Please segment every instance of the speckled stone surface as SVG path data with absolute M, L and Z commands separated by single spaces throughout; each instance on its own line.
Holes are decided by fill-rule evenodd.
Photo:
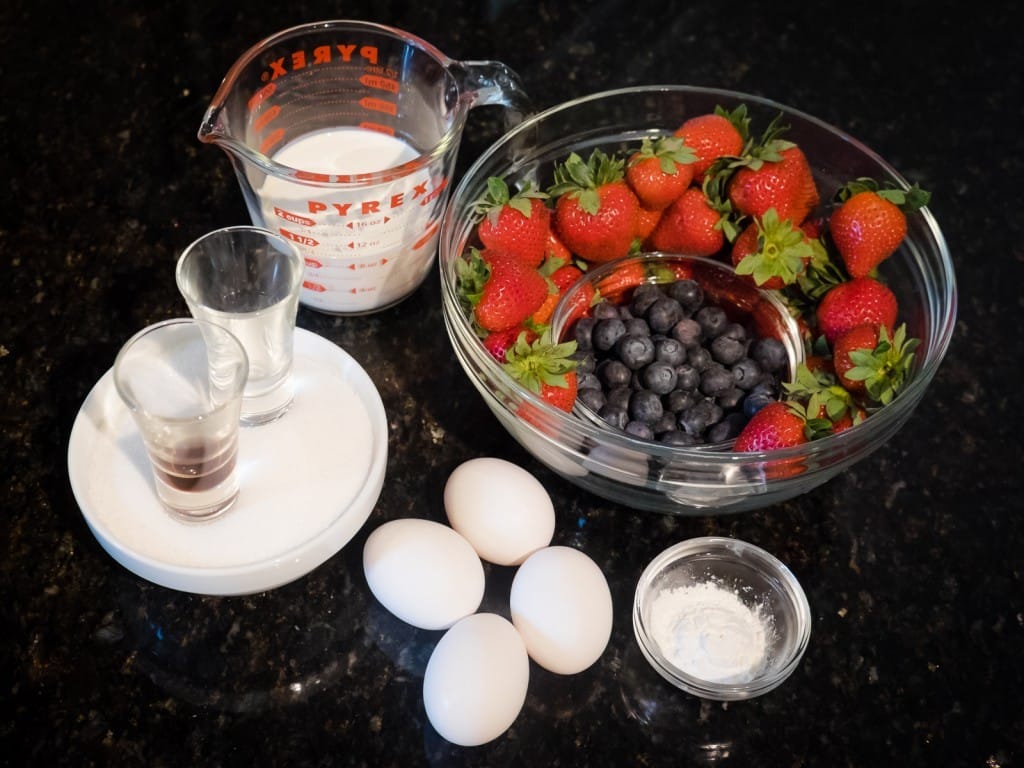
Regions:
M 1023 242 L 1020 190 L 1024 154 L 1021 13 L 1008 4 L 933 3 L 768 4 L 470 1 L 453 3 L 94 3 L 11 0 L 0 9 L 0 154 L 5 180 L 0 192 L 0 364 L 3 473 L 0 543 L 0 763 L 8 765 L 394 765 L 1024 766 L 1024 580 L 1019 379 Z M 443 329 L 436 269 L 409 301 L 374 316 L 340 319 L 301 309 L 298 322 L 348 350 L 374 378 L 387 410 L 391 440 L 386 485 L 369 522 L 346 548 L 307 576 L 272 592 L 233 598 L 199 597 L 152 585 L 118 565 L 91 536 L 72 494 L 66 468 L 69 431 L 79 406 L 128 335 L 151 322 L 186 312 L 172 280 L 176 254 L 202 232 L 248 218 L 227 158 L 195 137 L 205 107 L 232 61 L 253 42 L 286 26 L 331 17 L 366 18 L 406 28 L 458 59 L 501 59 L 519 73 L 538 108 L 582 94 L 630 84 L 681 83 L 725 87 L 775 98 L 847 130 L 929 190 L 958 271 L 961 310 L 947 360 L 907 427 L 876 453 L 826 485 L 791 502 L 739 516 L 678 518 L 633 512 L 578 490 L 529 457 L 499 427 L 455 361 Z M 387 614 L 369 593 L 360 563 L 366 534 L 385 520 L 407 516 L 443 519 L 442 487 L 459 462 L 484 454 L 519 461 L 546 484 L 559 515 L 555 542 L 580 547 L 600 564 L 612 588 L 616 616 L 610 645 L 598 663 L 582 674 L 560 678 L 533 665 L 525 709 L 506 735 L 481 748 L 459 749 L 443 741 L 426 721 L 421 692 L 424 667 L 439 634 L 411 629 Z M 663 683 L 639 654 L 630 624 L 631 593 L 647 561 L 673 542 L 704 533 L 738 537 L 763 546 L 789 565 L 807 590 L 813 616 L 812 640 L 800 668 L 780 689 L 753 701 L 725 706 L 695 699 Z M 471 116 L 459 160 L 459 173 L 497 136 L 497 119 L 484 113 Z M 484 608 L 505 614 L 512 569 L 489 568 Z

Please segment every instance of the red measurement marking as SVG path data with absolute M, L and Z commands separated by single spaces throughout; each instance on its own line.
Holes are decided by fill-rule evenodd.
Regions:
M 266 110 L 253 124 L 253 128 L 258 132 L 262 131 L 268 124 L 280 114 L 281 110 L 278 105 L 273 105 Z
M 300 170 L 295 173 L 296 178 L 304 181 L 321 182 L 329 182 L 331 178 L 329 174 L 303 171 Z
M 265 155 L 270 155 L 270 150 L 284 138 L 284 131 L 281 129 L 277 129 L 270 133 L 260 146 L 260 152 Z
M 322 263 L 314 259 L 306 257 L 304 260 L 306 266 L 312 268 L 319 268 L 324 267 Z
M 319 245 L 318 241 L 311 237 L 291 232 L 283 228 L 279 228 L 280 234 L 288 239 L 303 245 L 314 247 Z
M 362 84 L 368 87 L 397 94 L 399 89 L 399 84 L 396 80 L 376 75 L 364 74 L 359 79 Z
M 305 289 L 317 292 L 324 292 L 327 290 L 326 287 L 320 284 L 309 281 L 303 281 L 303 286 Z
M 429 227 L 421 238 L 414 243 L 413 250 L 416 250 L 422 247 L 428 243 L 436 232 L 439 226 L 439 222 L 436 222 Z
M 275 207 L 274 210 L 275 215 L 291 223 L 306 226 L 314 226 L 316 222 L 312 219 L 304 216 L 287 211 L 279 207 Z
M 365 97 L 359 100 L 359 104 L 365 109 L 391 115 L 393 116 L 397 114 L 397 107 L 395 103 L 384 100 L 371 97 Z
M 384 125 L 372 122 L 364 121 L 359 124 L 359 127 L 367 130 L 371 130 L 388 135 L 395 136 L 395 129 Z
M 247 108 L 250 113 L 257 108 L 276 91 L 276 83 L 269 83 L 254 93 L 247 103 Z
M 420 204 L 422 205 L 426 205 L 436 199 L 446 187 L 448 183 L 448 178 L 443 178 L 440 182 L 437 187 L 424 197 Z

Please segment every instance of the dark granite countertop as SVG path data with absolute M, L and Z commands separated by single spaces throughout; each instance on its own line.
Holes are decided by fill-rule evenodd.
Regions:
M 1 9 L 0 152 L 6 179 L 0 199 L 0 369 L 4 466 L 0 534 L 0 762 L 11 765 L 511 765 L 1024 766 L 1024 583 L 1019 380 L 1023 222 L 1019 209 L 1024 149 L 1020 12 L 963 3 L 748 4 L 595 2 L 319 3 L 70 3 L 12 0 Z M 947 361 L 910 421 L 888 444 L 823 487 L 789 502 L 743 515 L 681 518 L 639 513 L 582 492 L 537 463 L 501 430 L 453 357 L 443 330 L 437 272 L 404 304 L 372 316 L 338 319 L 302 309 L 297 323 L 342 346 L 364 366 L 379 388 L 389 418 L 390 452 L 385 486 L 369 522 L 346 548 L 305 577 L 271 592 L 232 598 L 201 597 L 151 585 L 116 563 L 89 532 L 71 491 L 66 466 L 69 433 L 78 408 L 128 335 L 151 322 L 186 312 L 172 279 L 180 249 L 207 230 L 248 220 L 226 155 L 195 140 L 201 116 L 223 74 L 248 45 L 286 26 L 331 17 L 365 18 L 409 29 L 457 59 L 501 59 L 519 73 L 538 108 L 615 86 L 672 82 L 724 87 L 772 97 L 846 129 L 929 190 L 958 272 L 961 310 Z M 364 537 L 384 520 L 408 516 L 443 519 L 442 484 L 458 463 L 483 454 L 508 458 L 531 470 L 551 492 L 559 516 L 555 542 L 580 547 L 599 563 L 611 583 L 615 609 L 612 641 L 599 662 L 582 674 L 560 678 L 533 665 L 525 709 L 507 734 L 482 748 L 460 749 L 444 742 L 425 720 L 421 676 L 438 633 L 414 630 L 388 615 L 370 595 L 360 564 Z M 734 536 L 761 545 L 789 564 L 806 589 L 814 616 L 811 642 L 801 666 L 781 688 L 756 700 L 726 705 L 699 701 L 664 683 L 639 655 L 630 624 L 631 591 L 649 558 L 676 541 L 704 533 Z M 474 112 L 459 157 L 459 173 L 496 137 L 496 120 Z M 490 568 L 485 608 L 501 612 L 508 599 L 509 569 Z

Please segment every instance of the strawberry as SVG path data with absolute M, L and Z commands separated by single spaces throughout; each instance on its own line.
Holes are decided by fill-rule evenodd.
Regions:
M 856 394 L 866 393 L 870 399 L 883 405 L 888 404 L 901 391 L 907 380 L 919 339 L 906 339 L 906 325 L 901 323 L 891 338 L 885 326 L 866 324 L 850 329 L 838 337 L 835 343 L 833 359 L 837 377 L 842 385 L 849 391 Z
M 764 289 L 780 289 L 795 282 L 816 255 L 820 258 L 827 258 L 819 241 L 809 238 L 802 229 L 794 227 L 789 220 L 780 221 L 774 208 L 770 208 L 762 217 L 756 217 L 741 233 L 734 242 L 731 251 L 731 259 L 737 274 L 751 276 L 755 284 Z
M 787 402 L 794 408 L 800 407 L 806 423 L 805 434 L 812 440 L 843 431 L 861 422 L 866 416 L 862 408 L 855 402 L 851 393 L 839 384 L 832 370 L 817 370 L 806 363 L 801 363 L 792 382 L 786 382 L 782 385 L 787 395 Z
M 724 246 L 725 237 L 718 223 L 721 216 L 709 204 L 702 190 L 697 187 L 690 187 L 670 206 L 664 212 L 661 219 L 649 239 L 651 246 L 656 250 L 678 253 L 684 255 L 709 256 L 717 252 Z
M 830 345 L 834 344 L 837 338 L 848 330 L 860 325 L 872 323 L 892 328 L 895 324 L 898 312 L 897 299 L 890 289 L 882 283 L 872 278 L 862 277 L 841 283 L 830 289 L 823 297 L 817 308 L 816 315 L 819 332 L 823 334 Z
M 547 259 L 560 259 L 563 263 L 567 264 L 571 262 L 573 257 L 571 252 L 561 241 L 556 234 L 553 229 L 549 228 L 547 239 L 546 252 Z
M 526 343 L 530 343 L 537 338 L 537 334 L 529 329 L 519 326 L 489 333 L 483 340 L 483 344 L 490 354 L 500 363 L 506 362 L 507 353 L 515 344 L 520 335 L 525 335 Z
M 636 237 L 642 241 L 647 239 L 656 227 L 662 216 L 663 210 L 651 210 L 641 206 L 638 210 L 637 218 Z
M 549 283 L 538 271 L 515 256 L 502 252 L 480 251 L 471 247 L 468 259 L 460 262 L 458 276 L 460 293 L 473 309 L 476 322 L 486 331 L 500 331 L 520 325 L 536 311 L 549 295 Z
M 686 145 L 691 148 L 697 159 L 692 164 L 694 179 L 701 180 L 712 164 L 721 157 L 732 156 L 739 156 L 742 152 L 748 136 L 749 119 L 744 105 L 740 105 L 731 113 L 720 107 L 716 107 L 714 113 L 694 117 L 687 120 L 676 130 L 674 135 L 683 139 Z
M 487 192 L 474 205 L 474 212 L 484 217 L 478 225 L 477 233 L 485 248 L 504 251 L 516 256 L 531 266 L 537 267 L 545 256 L 547 249 L 547 240 L 550 229 L 550 211 L 543 202 L 548 196 L 543 192 L 533 189 L 529 182 L 522 191 L 511 196 L 505 180 L 492 176 L 487 182 Z
M 762 217 L 770 207 L 775 209 L 779 218 L 799 225 L 819 203 L 819 196 L 816 184 L 808 162 L 802 151 L 795 145 L 788 142 L 780 142 L 786 148 L 767 153 L 737 169 L 727 184 L 728 197 L 734 208 L 739 214 Z
M 576 350 L 576 341 L 553 343 L 548 329 L 540 338 L 530 343 L 521 335 L 512 348 L 507 352 L 504 370 L 526 388 L 553 406 L 567 412 L 572 410 L 577 395 L 577 375 L 575 371 L 575 362 L 571 357 Z
M 840 189 L 836 197 L 842 203 L 830 216 L 829 227 L 832 240 L 851 277 L 864 277 L 895 252 L 906 236 L 907 226 L 905 212 L 927 205 L 929 194 L 915 185 L 908 191 L 896 189 L 879 189 L 879 185 L 873 179 L 859 179 Z
M 615 160 L 596 148 L 585 163 L 576 153 L 571 153 L 564 164 L 557 166 L 554 173 L 555 183 L 548 192 L 557 199 L 553 219 L 556 234 L 571 252 L 589 261 L 606 262 L 625 256 L 629 252 L 634 240 L 639 201 L 624 179 L 622 160 Z
M 625 292 L 634 288 L 644 282 L 646 278 L 646 274 L 642 264 L 636 261 L 631 261 L 615 267 L 611 273 L 600 279 L 597 283 L 597 290 L 601 298 L 613 301 Z
M 644 208 L 654 211 L 662 210 L 675 201 L 690 184 L 693 178 L 692 164 L 696 158 L 692 150 L 686 146 L 680 137 L 660 137 L 655 141 L 644 137 L 640 150 L 631 156 L 626 167 L 625 178 Z
M 805 420 L 788 403 L 774 400 L 758 410 L 742 430 L 736 439 L 733 450 L 737 452 L 762 452 L 786 448 L 806 443 L 808 439 L 805 433 Z

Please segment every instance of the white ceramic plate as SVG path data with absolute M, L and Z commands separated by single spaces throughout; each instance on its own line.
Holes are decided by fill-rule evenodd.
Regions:
M 351 356 L 326 339 L 305 330 L 296 329 L 294 369 L 295 401 L 279 421 L 240 430 L 239 463 L 241 490 L 236 504 L 219 518 L 203 523 L 182 522 L 165 511 L 158 501 L 143 443 L 129 412 L 116 393 L 111 370 L 102 377 L 85 400 L 71 431 L 68 461 L 71 486 L 88 526 L 106 551 L 125 568 L 154 583 L 182 591 L 214 595 L 248 594 L 272 589 L 303 576 L 337 553 L 356 533 L 371 514 L 382 488 L 387 460 L 387 419 L 380 396 L 368 375 Z

